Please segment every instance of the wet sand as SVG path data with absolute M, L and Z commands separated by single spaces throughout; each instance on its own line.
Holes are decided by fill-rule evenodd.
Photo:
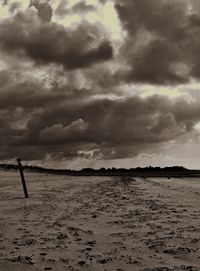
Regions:
M 74 177 L 25 173 L 30 199 L 24 199 L 19 174 L 15 172 L 0 172 L 0 271 L 52 270 L 115 271 L 129 271 L 136 270 L 155 271 L 182 270 L 193 271 L 200 270 L 200 179 L 151 178 L 105 177 Z

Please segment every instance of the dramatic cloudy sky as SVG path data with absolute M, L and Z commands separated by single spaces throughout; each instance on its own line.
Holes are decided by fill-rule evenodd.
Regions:
M 167 166 L 182 165 L 191 168 L 200 168 L 200 0 L 195 0 L 0 0 L 0 162 L 13 162 L 18 156 L 26 163 L 60 168 L 105 167 Z

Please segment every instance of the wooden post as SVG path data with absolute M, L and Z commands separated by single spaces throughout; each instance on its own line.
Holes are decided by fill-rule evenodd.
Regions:
M 21 160 L 18 158 L 17 160 L 18 164 L 19 172 L 20 170 L 21 179 L 23 187 L 25 198 L 28 198 L 28 194 L 25 180 L 23 172 L 23 169 L 21 164 Z

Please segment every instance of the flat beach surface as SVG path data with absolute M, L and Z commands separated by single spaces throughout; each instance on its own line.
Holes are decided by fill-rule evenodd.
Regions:
M 75 177 L 28 173 L 25 172 L 29 194 L 29 199 L 24 199 L 20 178 L 18 172 L 8 172 L 0 171 L 0 271 L 70 270 L 97 271 L 103 270 L 112 271 L 129 271 L 138 270 L 153 271 L 182 270 L 193 271 L 200 270 L 200 179 L 152 178 L 104 177 Z

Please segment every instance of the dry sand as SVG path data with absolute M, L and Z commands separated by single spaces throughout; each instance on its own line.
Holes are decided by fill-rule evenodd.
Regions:
M 123 178 L 117 177 L 73 177 L 25 173 L 26 177 L 30 199 L 24 199 L 18 173 L 0 171 L 0 271 L 53 270 L 78 270 L 97 271 L 101 270 L 116 271 L 143 270 L 148 271 L 186 270 L 190 271 L 200 270 L 200 180 L 196 179 Z

